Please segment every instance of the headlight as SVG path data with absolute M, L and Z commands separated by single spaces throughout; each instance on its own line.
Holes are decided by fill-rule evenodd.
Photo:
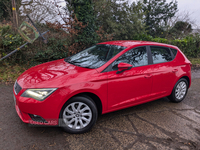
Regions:
M 45 89 L 28 89 L 20 96 L 25 97 L 29 97 L 37 100 L 42 101 L 46 98 L 56 90 L 58 89 L 56 88 L 47 88 Z

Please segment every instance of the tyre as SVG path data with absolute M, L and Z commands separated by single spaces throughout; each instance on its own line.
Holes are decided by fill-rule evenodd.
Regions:
M 72 98 L 68 101 L 66 103 L 63 107 L 60 114 L 60 125 L 66 132 L 78 134 L 79 133 L 83 133 L 87 132 L 92 128 L 96 121 L 98 116 L 98 113 L 97 108 L 93 100 L 88 97 L 81 96 L 77 96 Z
M 182 101 L 185 97 L 187 93 L 188 89 L 188 81 L 184 78 L 182 78 L 179 80 L 178 81 L 174 87 L 172 92 L 170 96 L 168 98 L 173 102 L 177 103 Z

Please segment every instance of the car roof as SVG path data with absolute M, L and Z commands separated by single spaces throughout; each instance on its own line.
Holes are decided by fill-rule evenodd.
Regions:
M 148 41 L 144 41 L 128 40 L 120 40 L 118 41 L 111 41 L 99 43 L 100 44 L 104 44 L 115 45 L 127 47 L 127 48 L 135 46 L 149 45 L 164 46 L 174 48 L 178 49 L 177 48 L 177 47 L 172 45 L 161 43 L 154 42 Z

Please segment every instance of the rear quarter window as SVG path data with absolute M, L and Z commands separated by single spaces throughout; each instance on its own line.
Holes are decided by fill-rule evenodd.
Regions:
M 175 49 L 171 49 L 172 53 L 173 53 L 174 57 L 175 58 L 177 54 L 177 50 Z

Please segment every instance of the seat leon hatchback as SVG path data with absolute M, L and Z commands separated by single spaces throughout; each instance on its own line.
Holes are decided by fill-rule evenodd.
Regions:
M 184 99 L 191 84 L 191 63 L 179 49 L 178 47 L 170 45 L 152 42 L 138 41 L 112 41 L 97 44 L 67 58 L 49 62 L 32 67 L 19 76 L 15 83 L 13 88 L 16 111 L 23 122 L 32 124 L 59 125 L 66 131 L 70 133 L 83 133 L 89 131 L 96 122 L 98 115 L 103 114 L 122 109 L 154 100 L 164 97 L 168 97 L 173 102 L 180 102 Z

